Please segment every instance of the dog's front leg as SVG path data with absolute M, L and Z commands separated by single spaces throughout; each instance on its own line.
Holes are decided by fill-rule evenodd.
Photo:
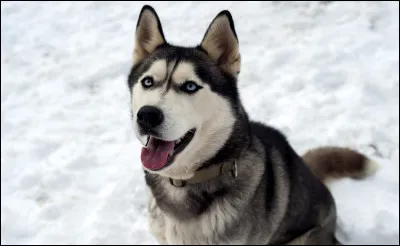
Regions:
M 161 211 L 158 207 L 154 198 L 150 192 L 149 196 L 148 213 L 148 223 L 150 231 L 153 236 L 160 245 L 167 245 L 166 236 L 165 218 Z

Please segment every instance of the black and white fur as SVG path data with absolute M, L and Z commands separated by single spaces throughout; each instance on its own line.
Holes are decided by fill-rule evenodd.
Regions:
M 132 97 L 132 108 L 133 128 L 138 139 L 145 145 L 149 134 L 143 133 L 137 123 L 137 113 L 143 106 L 150 105 L 160 109 L 164 116 L 163 122 L 152 133 L 162 140 L 176 140 L 192 129 L 196 129 L 194 137 L 183 151 L 176 155 L 171 164 L 161 170 L 155 171 L 145 169 L 145 177 L 149 192 L 149 229 L 160 244 L 335 244 L 336 212 L 335 204 L 330 192 L 321 180 L 311 172 L 302 159 L 292 148 L 284 136 L 277 130 L 259 123 L 250 121 L 242 105 L 237 87 L 240 65 L 239 41 L 235 31 L 233 19 L 229 11 L 222 11 L 214 18 L 200 44 L 194 47 L 180 47 L 168 43 L 164 35 L 160 20 L 152 7 L 146 5 L 141 10 L 136 29 L 134 57 L 133 64 L 129 77 L 129 86 Z M 172 186 L 168 179 L 188 179 L 194 176 L 196 171 L 236 160 L 238 170 L 236 179 L 227 173 L 212 180 L 180 187 Z M 192 81 L 201 88 L 194 93 L 183 92 L 182 87 L 187 81 Z M 144 88 L 143 83 L 144 79 L 150 76 L 154 82 L 153 88 Z

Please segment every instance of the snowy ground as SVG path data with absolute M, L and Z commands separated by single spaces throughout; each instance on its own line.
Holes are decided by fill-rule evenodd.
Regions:
M 145 188 L 139 156 L 140 146 L 133 136 L 129 114 L 129 95 L 126 84 L 126 77 L 131 63 L 134 30 L 142 2 L 1 2 L 1 244 L 100 244 L 156 244 L 147 229 Z M 264 121 L 284 131 L 295 148 L 301 153 L 311 147 L 324 144 L 334 144 L 357 148 L 380 162 L 383 167 L 374 178 L 360 182 L 345 179 L 333 185 L 332 190 L 337 201 L 340 227 L 338 233 L 345 243 L 388 244 L 399 244 L 399 2 L 330 2 L 326 3 L 288 2 L 231 2 L 158 2 L 152 4 L 159 13 L 167 39 L 176 44 L 195 44 L 199 42 L 212 18 L 222 9 L 229 9 L 233 15 L 240 41 L 243 61 L 240 83 L 241 95 L 252 118 Z

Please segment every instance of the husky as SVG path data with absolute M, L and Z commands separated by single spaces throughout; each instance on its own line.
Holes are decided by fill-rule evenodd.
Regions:
M 343 147 L 328 146 L 312 149 L 301 156 L 292 147 L 284 135 L 278 130 L 260 122 L 250 120 L 241 101 L 237 86 L 241 65 L 238 38 L 231 13 L 227 10 L 222 11 L 213 19 L 200 43 L 190 47 L 177 46 L 167 42 L 157 13 L 151 6 L 145 5 L 140 12 L 136 25 L 132 66 L 128 78 L 128 83 L 131 99 L 132 124 L 135 137 L 142 143 L 141 162 L 149 194 L 148 207 L 148 222 L 149 230 L 159 244 L 267 244 L 340 245 L 335 235 L 337 219 L 335 202 L 328 186 L 328 181 L 340 178 L 364 178 L 374 173 L 378 167 L 377 163 L 355 150 Z

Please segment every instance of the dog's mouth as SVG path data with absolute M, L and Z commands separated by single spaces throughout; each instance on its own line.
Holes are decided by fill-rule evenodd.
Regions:
M 148 169 L 153 171 L 157 171 L 162 169 L 169 165 L 177 154 L 184 150 L 193 138 L 196 130 L 192 129 L 193 130 L 188 131 L 185 135 L 177 140 L 173 141 L 165 141 L 161 139 L 157 138 L 153 136 L 149 136 L 147 142 L 146 147 L 142 148 L 141 156 L 141 160 L 144 167 Z

